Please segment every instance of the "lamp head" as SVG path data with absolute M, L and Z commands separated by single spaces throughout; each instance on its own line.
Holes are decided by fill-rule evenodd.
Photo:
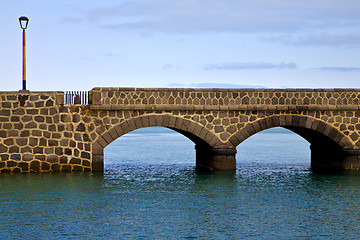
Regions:
M 19 18 L 20 25 L 23 30 L 25 30 L 27 28 L 29 20 L 26 16 L 23 16 Z

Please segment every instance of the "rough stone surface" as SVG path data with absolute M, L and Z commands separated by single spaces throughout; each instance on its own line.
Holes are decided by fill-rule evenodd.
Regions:
M 344 168 L 358 169 L 360 158 L 360 90 L 356 89 L 164 89 L 124 88 L 94 88 L 90 93 L 90 105 L 64 105 L 64 92 L 30 92 L 26 94 L 19 92 L 0 92 L 0 172 L 96 171 L 102 169 L 104 148 L 117 138 L 135 129 L 152 126 L 161 126 L 173 129 L 187 136 L 197 145 L 205 145 L 210 149 L 235 149 L 237 145 L 252 135 L 267 128 L 280 126 L 288 128 L 300 134 L 319 134 L 335 142 L 341 149 L 352 150 L 353 157 L 348 158 Z M 212 161 L 220 159 L 214 166 L 226 166 L 230 169 L 234 161 L 234 153 L 218 157 L 211 157 Z

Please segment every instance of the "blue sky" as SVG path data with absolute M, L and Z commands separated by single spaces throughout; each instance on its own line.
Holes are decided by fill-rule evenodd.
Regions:
M 1 0 L 0 5 L 0 82 L 2 91 L 15 91 L 21 89 L 21 30 L 17 19 L 25 14 L 30 20 L 27 32 L 27 85 L 29 90 L 89 90 L 95 87 L 253 87 L 280 88 L 360 88 L 360 2 L 356 0 L 173 0 L 101 0 L 96 1 L 74 0 L 51 1 L 39 0 Z

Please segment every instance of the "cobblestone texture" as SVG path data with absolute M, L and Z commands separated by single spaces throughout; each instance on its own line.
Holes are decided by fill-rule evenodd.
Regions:
M 32 92 L 23 94 L 16 92 L 2 92 L 0 95 L 1 104 L 0 113 L 0 172 L 34 172 L 67 171 L 91 171 L 91 142 L 86 131 L 81 127 L 91 120 L 84 115 L 84 109 L 79 106 L 63 106 L 63 92 Z
M 115 139 L 135 129 L 151 126 L 164 126 L 183 132 L 191 133 L 195 142 L 201 139 L 213 148 L 233 148 L 250 136 L 264 129 L 279 126 L 292 126 L 311 129 L 332 139 L 344 149 L 360 149 L 360 108 L 359 104 L 360 90 L 350 89 L 228 89 L 151 89 L 117 88 L 94 88 L 91 92 L 90 105 L 63 105 L 64 94 L 60 92 L 31 92 L 27 94 L 16 92 L 0 92 L 0 172 L 38 172 L 61 171 L 92 171 L 95 162 L 103 162 L 103 149 Z M 358 168 L 356 165 L 348 168 Z

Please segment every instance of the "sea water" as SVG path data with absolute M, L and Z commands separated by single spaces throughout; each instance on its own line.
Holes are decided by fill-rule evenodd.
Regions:
M 147 128 L 124 135 L 105 148 L 105 173 L 0 174 L 0 239 L 7 239 L 358 239 L 360 235 L 360 173 L 348 172 L 328 175 L 313 173 L 310 167 L 310 155 L 309 144 L 299 136 L 286 130 L 278 128 L 256 134 L 237 146 L 237 170 L 233 173 L 205 173 L 195 171 L 195 150 L 192 142 L 180 134 L 164 128 Z

